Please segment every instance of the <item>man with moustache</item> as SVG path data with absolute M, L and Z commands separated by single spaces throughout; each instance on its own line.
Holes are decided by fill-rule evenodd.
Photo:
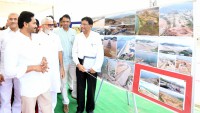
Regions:
M 49 17 L 45 17 L 42 21 L 41 23 L 42 25 L 42 31 L 39 32 L 40 38 L 47 49 L 47 54 L 48 52 L 47 58 L 49 66 L 48 75 L 50 78 L 51 82 L 51 86 L 50 90 L 52 99 L 52 112 L 54 113 L 54 110 L 56 106 L 57 102 L 57 93 L 58 93 L 62 92 L 60 91 L 61 83 L 61 79 L 63 79 L 65 75 L 64 72 L 63 62 L 62 53 L 62 46 L 60 40 L 60 39 L 53 31 L 54 26 L 53 21 L 54 20 Z
M 66 14 L 61 17 L 62 24 L 62 28 L 57 29 L 55 32 L 59 37 L 62 45 L 63 51 L 63 58 L 65 74 L 66 75 L 61 81 L 61 92 L 62 92 L 64 108 L 63 109 L 65 113 L 68 113 L 69 109 L 68 108 L 69 102 L 66 84 L 68 83 L 69 87 L 72 91 L 71 95 L 72 95 L 73 98 L 75 98 L 77 97 L 76 88 L 77 90 L 76 83 L 76 75 L 75 71 L 76 67 L 75 64 L 72 59 L 72 48 L 74 40 L 76 33 L 77 32 L 73 29 L 69 27 L 71 22 L 71 19 L 69 15 Z
M 37 24 L 36 26 L 36 21 L 33 13 L 27 11 L 23 11 L 19 16 L 18 21 L 18 25 L 20 29 L 20 30 L 15 36 L 15 38 L 8 43 L 5 49 L 4 66 L 5 74 L 9 76 L 6 77 L 15 78 L 19 78 L 20 82 L 21 102 L 22 113 L 35 113 L 35 109 L 36 101 L 38 102 L 39 106 L 41 109 L 42 113 L 52 113 L 51 98 L 50 91 L 49 93 L 50 85 L 50 81 L 48 75 L 46 74 L 48 67 L 46 57 L 46 52 L 40 40 L 37 40 L 39 35 L 37 34 L 33 34 L 36 32 Z
M 86 112 L 89 113 L 94 113 L 95 105 L 94 99 L 95 95 L 96 86 L 97 78 L 97 72 L 100 72 L 103 62 L 104 56 L 103 47 L 101 39 L 101 36 L 97 33 L 91 30 L 93 25 L 93 20 L 89 17 L 85 17 L 81 19 L 81 27 L 82 33 L 76 35 L 73 46 L 72 51 L 73 60 L 76 64 L 76 68 L 77 86 L 77 103 L 78 105 L 76 113 L 83 113 L 85 105 L 85 96 L 86 82 L 87 84 L 87 91 Z
M 4 69 L 4 64 L 5 66 L 4 59 L 4 54 L 5 48 L 9 41 L 13 39 L 17 33 L 18 31 L 18 14 L 14 13 L 10 13 L 7 20 L 7 24 L 9 25 L 8 29 L 4 30 L 1 35 L 0 38 L 0 50 L 1 54 L 0 71 L 2 75 L 5 79 L 4 82 L 1 83 L 0 88 L 0 98 L 1 102 L 0 109 L 0 113 L 21 113 L 21 106 L 20 89 L 20 84 L 19 79 L 15 78 L 11 78 L 7 77 L 7 76 L 10 76 L 5 74 Z M 11 105 L 11 101 L 10 103 L 12 91 L 13 86 L 14 88 L 14 100 L 12 106 Z M 1 82 L 3 79 L 0 80 Z

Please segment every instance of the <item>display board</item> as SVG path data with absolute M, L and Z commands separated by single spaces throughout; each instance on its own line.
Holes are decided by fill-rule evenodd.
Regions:
M 138 10 L 134 10 L 107 15 L 92 18 L 94 21 L 94 26 L 93 30 L 104 36 L 103 42 L 105 59 L 102 68 L 102 73 L 98 76 L 119 87 L 135 93 L 162 106 L 164 106 L 174 111 L 179 112 L 186 113 L 190 112 L 191 108 L 192 84 L 192 78 L 194 75 L 193 68 L 193 62 L 195 49 L 194 45 L 196 40 L 193 36 L 193 1 L 189 2 L 182 2 L 159 7 L 156 7 Z M 148 70 L 136 71 L 138 65 Z M 171 99 L 167 102 L 166 98 Z M 163 84 L 169 84 L 167 86 Z
M 134 83 L 133 88 L 133 92 L 141 96 L 161 105 L 173 110 L 179 113 L 190 113 L 191 109 L 192 88 L 192 78 L 191 76 L 187 76 L 173 72 L 168 71 L 139 64 L 136 64 L 135 67 Z

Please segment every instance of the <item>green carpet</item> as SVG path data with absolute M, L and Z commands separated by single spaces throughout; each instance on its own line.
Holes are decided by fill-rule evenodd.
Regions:
M 129 100 L 130 104 L 128 106 L 127 95 L 126 91 L 108 83 L 104 82 L 99 96 L 97 100 L 96 105 L 94 112 L 97 113 L 134 113 L 134 109 L 132 95 L 129 91 Z M 136 98 L 137 107 L 138 113 L 173 113 L 173 112 L 156 104 L 153 103 L 138 96 L 135 96 Z M 69 94 L 68 96 L 70 100 L 69 111 L 69 113 L 75 113 L 77 105 L 76 100 L 71 97 L 70 93 L 67 94 Z M 63 112 L 62 95 L 60 94 L 58 94 L 58 100 L 57 105 L 55 109 L 55 113 L 65 113 Z M 99 88 L 101 80 L 99 80 L 98 79 L 97 84 L 96 95 Z M 84 113 L 86 113 L 85 111 Z

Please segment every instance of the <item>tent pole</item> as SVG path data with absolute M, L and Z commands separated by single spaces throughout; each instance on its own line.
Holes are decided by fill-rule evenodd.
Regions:
M 52 15 L 55 19 L 54 14 L 54 5 L 52 5 Z M 53 19 L 53 21 L 54 21 L 54 20 Z

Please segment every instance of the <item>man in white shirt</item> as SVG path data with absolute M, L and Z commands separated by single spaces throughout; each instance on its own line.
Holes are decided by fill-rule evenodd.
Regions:
M 93 111 L 95 107 L 94 96 L 95 98 L 96 82 L 97 72 L 100 72 L 101 71 L 101 67 L 103 63 L 104 56 L 103 47 L 101 39 L 101 37 L 98 33 L 91 31 L 91 29 L 93 25 L 93 20 L 89 17 L 83 17 L 81 21 L 81 27 L 82 33 L 76 35 L 72 50 L 73 61 L 76 63 L 77 69 L 76 67 L 77 85 L 77 104 L 78 102 L 77 112 L 75 113 L 82 113 L 84 110 L 85 102 L 85 98 L 86 80 L 87 82 L 87 93 L 86 112 L 89 113 L 93 113 Z
M 6 76 L 10 76 L 4 73 L 4 64 L 5 66 L 4 59 L 4 54 L 5 48 L 8 42 L 13 39 L 18 31 L 18 14 L 14 13 L 10 13 L 12 14 L 9 14 L 7 22 L 9 25 L 8 29 L 4 30 L 1 35 L 0 38 L 0 47 L 1 57 L 0 64 L 1 62 L 0 69 L 1 70 L 3 77 L 4 75 L 5 80 L 0 86 L 0 101 L 1 99 L 0 113 L 21 113 L 21 105 L 20 88 L 20 84 L 19 79 L 15 78 L 9 78 Z M 12 106 L 11 108 L 11 99 L 12 89 L 14 86 L 14 100 Z
M 38 35 L 36 34 L 31 34 L 35 32 L 36 32 L 37 24 L 36 26 L 36 21 L 33 13 L 27 11 L 23 11 L 20 15 L 18 19 L 18 25 L 20 29 L 20 30 L 15 36 L 12 41 L 10 41 L 7 45 L 5 49 L 5 58 L 4 56 L 5 65 L 4 63 L 5 69 L 5 74 L 9 76 L 7 77 L 13 78 L 15 77 L 20 79 L 21 102 L 22 113 L 35 113 L 35 109 L 36 101 L 37 101 L 42 111 L 42 113 L 52 113 L 52 111 L 51 96 L 49 91 L 50 89 L 50 81 L 48 75 L 44 72 L 47 72 L 48 67 L 46 58 L 46 51 L 42 44 L 39 40 L 37 40 Z
M 50 90 L 52 99 L 52 112 L 54 113 L 54 110 L 56 106 L 57 102 L 57 93 L 58 93 L 62 92 L 60 91 L 61 83 L 61 79 L 65 77 L 64 72 L 63 62 L 62 53 L 62 46 L 60 40 L 60 39 L 53 31 L 54 26 L 53 21 L 50 17 L 46 17 L 42 20 L 41 25 L 42 23 L 42 31 L 39 32 L 40 37 L 43 41 L 45 45 L 47 48 L 47 52 L 48 54 L 47 59 L 49 67 L 48 74 L 50 77 L 51 82 L 51 86 Z

